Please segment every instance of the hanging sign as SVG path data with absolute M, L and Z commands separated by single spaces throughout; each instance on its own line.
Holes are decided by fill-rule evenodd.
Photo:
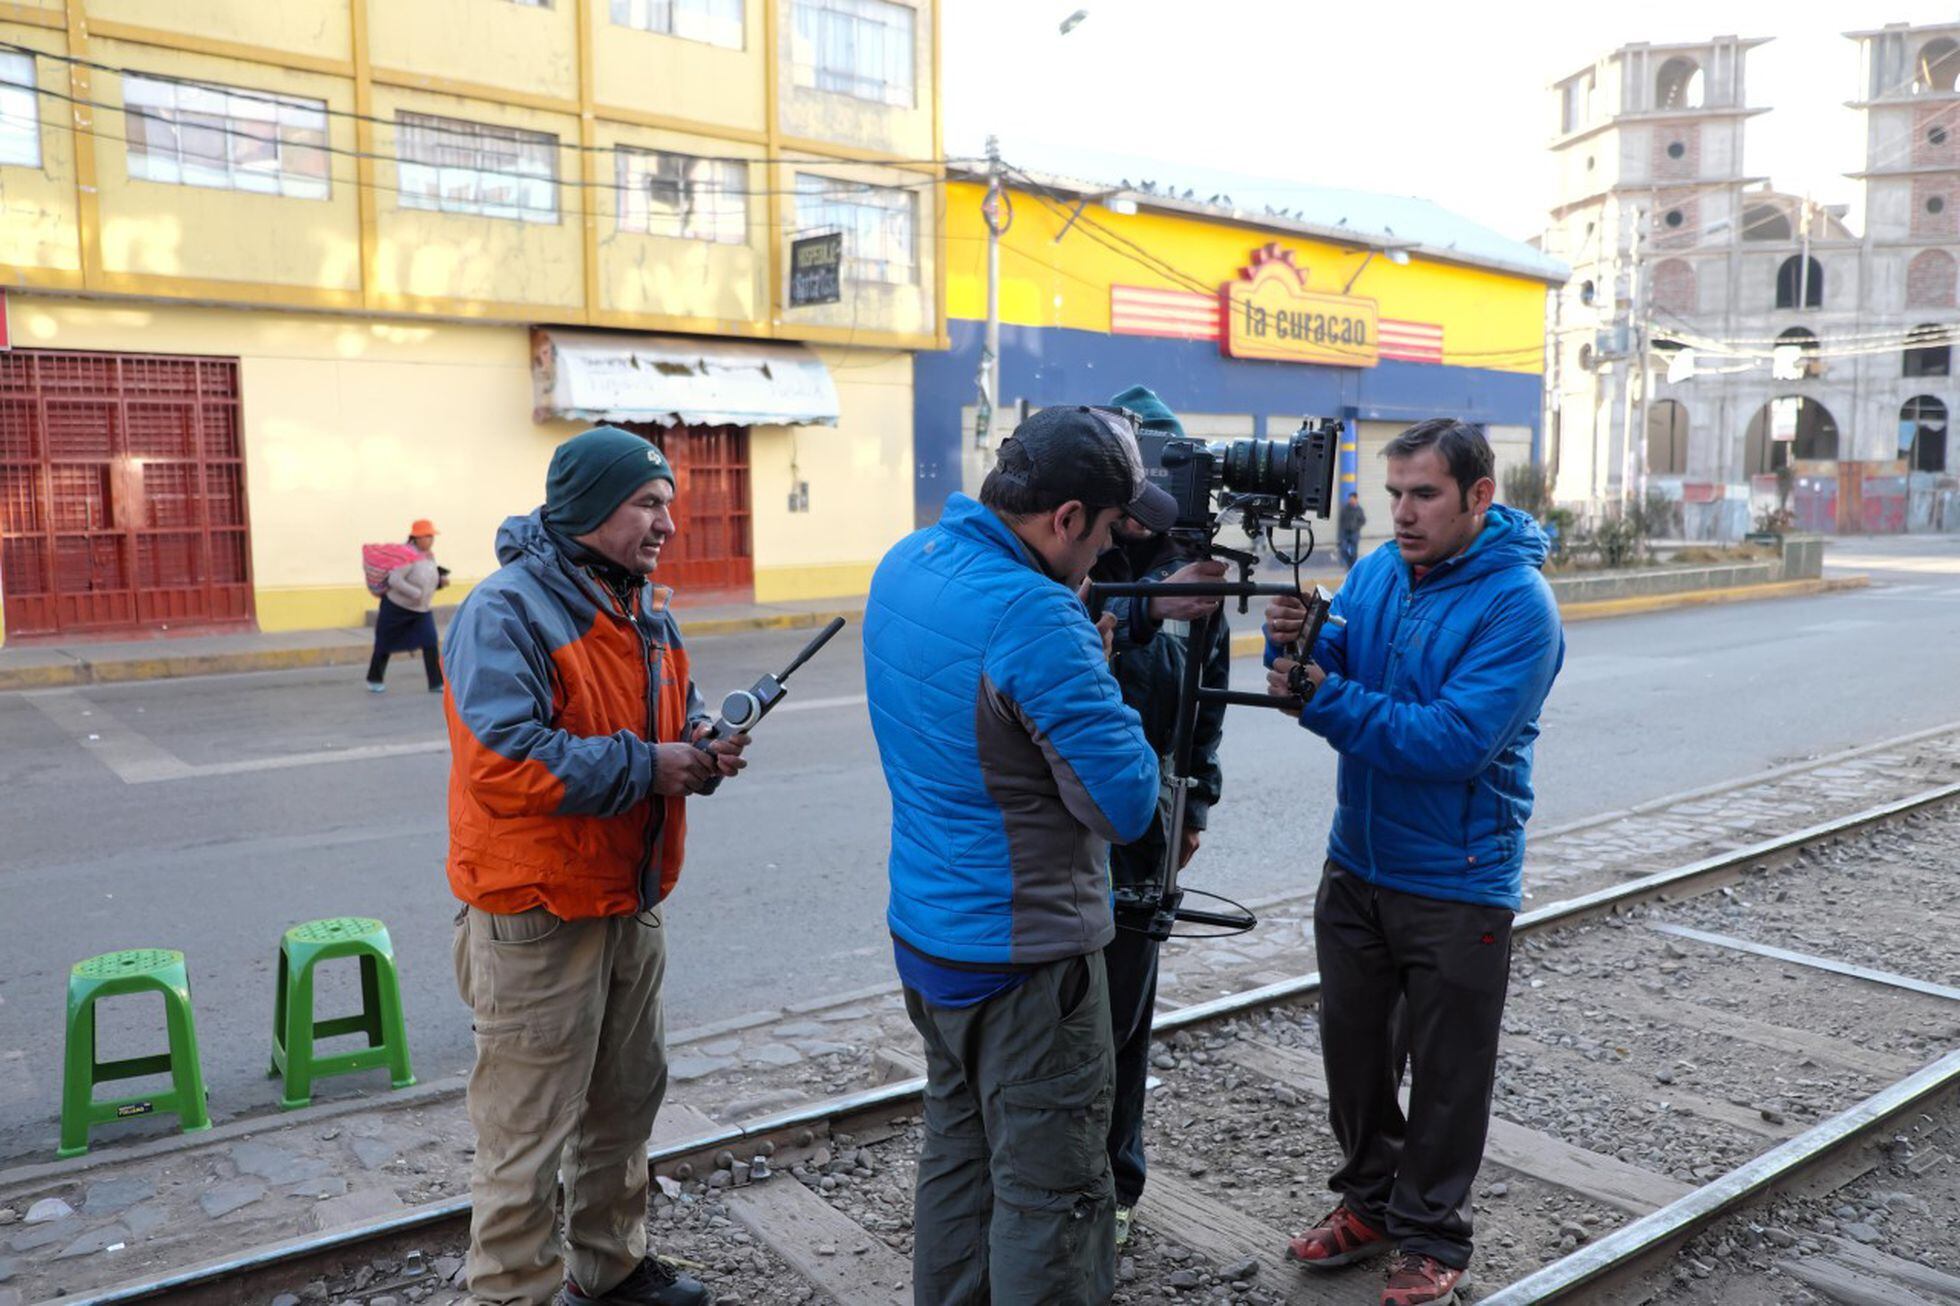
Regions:
M 843 236 L 840 231 L 799 239 L 792 242 L 789 295 L 790 306 L 795 307 L 834 303 L 841 301 L 841 265 L 843 254 Z

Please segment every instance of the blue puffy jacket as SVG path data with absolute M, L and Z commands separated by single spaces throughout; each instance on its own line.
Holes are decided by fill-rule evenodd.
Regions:
M 1077 595 L 1053 579 L 1000 518 L 970 497 L 954 494 L 938 524 L 910 535 L 892 548 L 874 574 L 864 619 L 863 638 L 868 704 L 892 804 L 888 925 L 898 941 L 929 957 L 964 964 L 1027 966 L 1078 956 L 1102 948 L 1113 937 L 1106 841 L 1129 842 L 1144 832 L 1155 815 L 1160 784 L 1158 760 L 1105 662 L 1099 637 Z
M 1340 754 L 1337 808 L 1327 853 L 1334 862 L 1371 882 L 1420 896 L 1520 908 L 1525 825 L 1532 809 L 1531 762 L 1540 709 L 1562 663 L 1564 640 L 1554 597 L 1538 570 L 1547 556 L 1547 538 L 1527 514 L 1496 504 L 1472 549 L 1434 566 L 1417 585 L 1392 541 L 1358 563 L 1334 599 L 1333 610 L 1347 625 L 1327 627 L 1311 655 L 1328 677 L 1300 715 L 1300 724 L 1327 740 Z M 1280 652 L 1268 643 L 1268 665 Z

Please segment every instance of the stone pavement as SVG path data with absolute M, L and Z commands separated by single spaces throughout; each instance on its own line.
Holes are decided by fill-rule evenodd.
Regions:
M 97 1130 L 95 1152 L 72 1161 L 28 1164 L 0 1173 L 0 1306 L 79 1293 L 264 1243 L 375 1218 L 391 1210 L 466 1193 L 472 1138 L 462 1107 L 460 1077 L 392 1093 L 377 1085 L 371 1095 L 285 1114 L 236 1120 L 191 1138 L 139 1126 Z M 1960 723 L 1813 760 L 1533 834 L 1526 874 L 1528 905 L 1538 905 L 1765 839 L 1960 779 Z M 691 1108 L 663 1115 L 663 1134 L 706 1116 L 725 1125 L 921 1072 L 918 1045 L 894 984 L 791 1003 L 672 1035 L 670 1106 Z M 1256 903 L 1261 925 L 1246 937 L 1166 945 L 1160 1003 L 1169 1009 L 1312 971 L 1311 894 L 1301 893 Z

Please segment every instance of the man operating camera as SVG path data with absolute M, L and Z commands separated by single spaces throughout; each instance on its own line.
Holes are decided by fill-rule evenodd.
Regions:
M 1296 661 L 1305 613 L 1299 601 L 1282 597 L 1267 608 L 1269 686 L 1274 694 L 1301 699 L 1298 720 L 1340 753 L 1338 802 L 1315 909 L 1322 1041 L 1333 1131 L 1344 1161 L 1329 1181 L 1340 1205 L 1290 1243 L 1289 1254 L 1311 1268 L 1330 1268 L 1396 1249 L 1382 1306 L 1431 1306 L 1456 1302 L 1471 1255 L 1470 1193 L 1485 1143 L 1506 985 L 1512 917 L 1520 905 L 1525 824 L 1532 807 L 1531 763 L 1541 707 L 1562 662 L 1563 638 L 1555 602 L 1538 570 L 1548 554 L 1545 536 L 1528 515 L 1494 503 L 1493 455 L 1481 427 L 1439 418 L 1409 427 L 1384 449 L 1396 547 L 1361 559 L 1334 600 L 1334 615 L 1304 661 Z M 1412 1079 L 1407 1119 L 1398 1105 L 1397 1004 L 1404 1006 Z
M 1190 652 L 1190 623 L 1220 611 L 1219 597 L 1159 595 L 1110 598 L 1103 611 L 1114 618 L 1112 667 L 1126 702 L 1140 715 L 1148 742 L 1160 757 L 1171 753 L 1186 659 L 1202 657 L 1201 684 L 1221 690 L 1229 684 L 1229 631 L 1222 618 L 1212 623 L 1206 647 Z M 1132 1215 L 1147 1181 L 1143 1121 L 1160 943 L 1119 908 L 1117 934 L 1104 950 L 1115 1057 L 1115 1073 L 1108 1150 L 1116 1201 L 1115 1240 L 1119 1248 L 1129 1241 Z M 1217 582 L 1226 578 L 1226 563 L 1206 558 L 1191 560 L 1171 534 L 1149 530 L 1125 516 L 1115 527 L 1115 546 L 1101 556 L 1090 576 L 1095 582 Z M 1196 853 L 1222 785 L 1217 753 L 1223 730 L 1224 706 L 1213 702 L 1198 710 L 1178 864 L 1181 870 Z M 1139 840 L 1111 849 L 1111 879 L 1118 892 L 1156 887 L 1164 865 L 1170 803 L 1163 802 L 1156 821 Z M 1150 389 L 1137 385 L 1114 397 L 1112 405 L 1136 414 L 1144 431 L 1186 438 L 1177 416 Z

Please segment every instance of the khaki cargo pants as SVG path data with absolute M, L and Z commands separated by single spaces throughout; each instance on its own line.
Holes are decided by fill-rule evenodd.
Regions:
M 667 1082 L 661 989 L 665 965 L 665 935 L 658 909 L 638 915 L 563 921 L 541 907 L 515 915 L 495 915 L 470 907 L 459 915 L 453 948 L 458 990 L 474 1012 L 476 1060 L 468 1085 L 468 1111 L 478 1139 L 471 1179 L 471 1243 L 466 1263 L 470 1301 L 487 1306 L 532 1306 L 552 1300 L 565 1270 L 590 1294 L 607 1292 L 637 1266 L 647 1250 L 648 1140 Z M 561 1165 L 568 1251 L 561 1250 L 557 1204 Z

